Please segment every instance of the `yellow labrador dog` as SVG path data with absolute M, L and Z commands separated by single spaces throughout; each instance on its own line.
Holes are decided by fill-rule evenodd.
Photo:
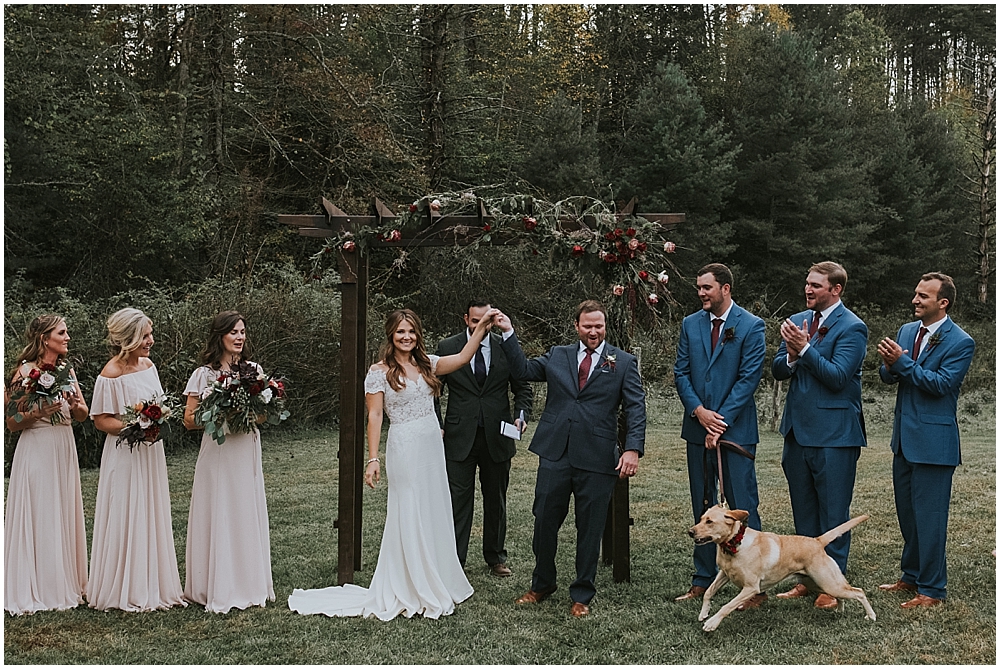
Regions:
M 842 601 L 838 608 L 842 608 L 844 599 L 858 600 L 864 608 L 868 618 L 874 621 L 876 616 L 863 590 L 850 586 L 834 561 L 824 550 L 825 546 L 867 519 L 868 515 L 856 517 L 816 538 L 800 536 L 787 536 L 753 530 L 745 525 L 749 513 L 742 510 L 729 510 L 717 505 L 705 511 L 698 524 L 689 529 L 689 534 L 699 546 L 713 541 L 717 546 L 718 576 L 705 592 L 698 620 L 704 622 L 703 631 L 714 631 L 723 619 L 741 604 L 793 574 L 801 574 L 810 577 L 823 592 Z M 741 587 L 741 592 L 707 621 L 712 598 L 719 589 L 730 581 Z

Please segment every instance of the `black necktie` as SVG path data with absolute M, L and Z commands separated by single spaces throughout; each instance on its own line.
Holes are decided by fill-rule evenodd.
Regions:
M 474 360 L 474 373 L 476 380 L 480 387 L 482 387 L 487 377 L 487 373 L 485 361 L 482 349 L 483 344 L 481 344 L 477 349 Z

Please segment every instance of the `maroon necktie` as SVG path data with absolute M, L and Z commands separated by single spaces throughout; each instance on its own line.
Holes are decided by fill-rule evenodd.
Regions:
M 928 328 L 921 326 L 916 337 L 914 346 L 912 354 L 912 359 L 915 360 L 919 357 L 920 349 L 924 335 L 928 332 Z
M 713 318 L 713 325 L 711 335 L 711 350 L 713 354 L 716 348 L 719 338 L 720 330 L 723 323 L 723 319 L 719 318 Z
M 809 329 L 809 334 L 810 338 L 815 334 L 818 328 L 821 315 L 821 311 L 815 311 L 814 316 Z
M 586 383 L 589 376 L 592 363 L 591 357 L 594 351 L 589 348 L 585 348 L 585 356 L 580 364 L 578 375 L 579 389 L 582 390 Z

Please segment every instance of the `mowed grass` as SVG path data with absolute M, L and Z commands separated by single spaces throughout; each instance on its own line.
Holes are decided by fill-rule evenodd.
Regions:
M 691 543 L 685 532 L 692 523 L 683 443 L 679 437 L 679 404 L 671 390 L 651 389 L 646 455 L 632 484 L 632 582 L 614 585 L 610 567 L 601 566 L 591 616 L 577 621 L 569 615 L 568 583 L 572 580 L 575 534 L 571 515 L 560 536 L 560 590 L 538 606 L 516 607 L 512 601 L 530 585 L 533 483 L 537 459 L 522 447 L 514 460 L 509 498 L 508 550 L 514 578 L 500 580 L 488 575 L 480 557 L 481 539 L 474 527 L 467 573 L 476 593 L 450 616 L 437 620 L 398 618 L 389 622 L 296 615 L 287 608 L 287 598 L 294 587 L 313 588 L 334 584 L 336 571 L 337 433 L 330 431 L 264 435 L 264 466 L 270 514 L 273 573 L 277 602 L 229 615 L 208 614 L 198 605 L 151 613 L 98 612 L 87 608 L 15 618 L 5 616 L 5 662 L 16 663 L 408 664 L 786 664 L 885 663 L 996 664 L 996 643 L 995 498 L 996 486 L 995 425 L 992 392 L 962 400 L 963 462 L 955 477 L 948 548 L 949 597 L 945 606 L 917 611 L 901 611 L 902 595 L 881 593 L 876 585 L 897 579 L 901 542 L 892 499 L 889 427 L 883 417 L 891 414 L 891 396 L 866 397 L 871 439 L 860 460 L 852 513 L 869 513 L 872 519 L 855 530 L 848 575 L 851 584 L 865 589 L 879 618 L 874 623 L 864 618 L 861 606 L 849 601 L 842 612 L 817 611 L 808 600 L 769 600 L 759 609 L 730 615 L 713 634 L 704 633 L 696 619 L 700 603 L 671 601 L 691 583 Z M 781 437 L 764 431 L 757 461 L 763 521 L 767 530 L 790 534 L 793 530 L 786 483 L 780 465 Z M 168 456 L 176 548 L 183 582 L 186 524 L 196 451 Z M 364 566 L 355 581 L 367 586 L 374 570 L 383 522 L 386 486 L 365 490 Z M 85 508 L 90 530 L 99 471 L 82 472 Z M 737 592 L 730 584 L 715 599 L 713 611 Z M 481 522 L 481 503 L 477 497 L 477 523 Z

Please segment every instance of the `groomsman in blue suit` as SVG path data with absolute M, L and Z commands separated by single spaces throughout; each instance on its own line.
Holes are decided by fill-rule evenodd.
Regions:
M 784 438 L 782 465 L 788 483 L 796 534 L 815 537 L 849 520 L 858 457 L 866 441 L 861 403 L 861 369 L 866 351 L 868 330 L 864 322 L 842 304 L 841 297 L 847 282 L 847 271 L 839 264 L 827 261 L 812 265 L 806 278 L 805 293 L 807 310 L 788 318 L 780 327 L 782 341 L 772 364 L 772 374 L 776 380 L 790 379 L 780 431 Z M 845 575 L 850 545 L 850 533 L 827 545 L 826 550 Z M 837 608 L 838 600 L 822 592 L 815 601 L 816 607 L 828 610 Z M 800 583 L 778 598 L 802 597 L 808 594 L 807 585 Z
M 885 383 L 898 384 L 891 445 L 894 455 L 892 472 L 896 509 L 904 544 L 901 560 L 902 576 L 896 583 L 881 585 L 881 590 L 910 592 L 916 596 L 901 605 L 904 609 L 939 605 L 946 597 L 946 535 L 953 473 L 961 458 L 956 412 L 959 390 L 971 363 L 975 347 L 973 339 L 948 317 L 948 310 L 955 300 L 956 289 L 951 276 L 935 272 L 922 275 L 912 302 L 918 321 L 902 325 L 895 341 L 885 337 L 877 347 L 883 363 L 878 373 Z
M 590 603 L 596 592 L 595 581 L 606 518 L 617 479 L 636 475 L 644 447 L 646 422 L 645 397 L 636 357 L 605 342 L 607 312 L 601 303 L 587 299 L 577 307 L 575 323 L 579 339 L 574 344 L 553 347 L 542 356 L 526 360 L 508 317 L 499 313 L 495 321 L 504 334 L 502 346 L 514 379 L 547 383 L 546 403 L 528 450 L 539 457 L 533 511 L 535 519 L 532 548 L 536 559 L 529 591 L 514 601 L 519 605 L 539 603 L 557 590 L 556 557 L 559 531 L 567 515 L 570 499 L 574 500 L 576 531 L 576 578 L 569 588 L 573 617 L 589 616 Z M 625 442 L 619 447 L 618 437 L 619 410 L 624 414 Z
M 754 396 L 762 375 L 766 352 L 764 321 L 737 305 L 731 298 L 732 272 L 724 264 L 712 263 L 698 271 L 697 290 L 703 309 L 685 318 L 682 325 L 674 370 L 675 385 L 684 407 L 682 437 L 687 443 L 687 461 L 693 513 L 696 523 L 708 507 L 717 503 L 717 452 L 720 438 L 732 441 L 754 455 L 758 441 L 757 411 Z M 722 453 L 724 492 L 730 507 L 748 511 L 750 528 L 760 530 L 759 501 L 754 461 L 724 448 Z M 690 590 L 675 600 L 700 599 L 717 574 L 715 544 L 706 544 L 694 548 L 694 573 Z M 761 592 L 739 609 L 758 607 L 767 597 Z

